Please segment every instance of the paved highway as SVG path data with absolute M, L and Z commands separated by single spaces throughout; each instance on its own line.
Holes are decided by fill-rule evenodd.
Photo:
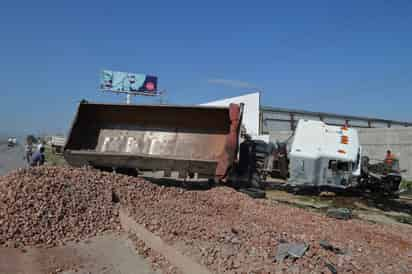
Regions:
M 14 147 L 8 147 L 6 143 L 0 144 L 0 176 L 5 174 L 14 169 L 24 167 L 26 166 L 26 163 L 23 158 L 24 156 L 24 147 L 20 145 L 18 145 Z

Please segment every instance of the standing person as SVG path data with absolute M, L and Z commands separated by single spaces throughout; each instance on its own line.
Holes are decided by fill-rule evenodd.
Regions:
M 42 141 L 40 142 L 39 142 L 37 146 L 37 150 L 40 151 L 41 148 L 44 148 L 44 142 Z
M 397 160 L 395 155 L 389 150 L 387 150 L 387 151 L 384 162 L 384 168 L 386 171 L 387 172 L 391 172 L 391 171 L 399 169 L 399 164 Z
M 33 146 L 31 142 L 27 142 L 27 144 L 25 146 L 25 159 L 29 165 L 31 164 L 31 160 L 33 152 Z
M 389 166 L 392 166 L 393 162 L 396 158 L 394 154 L 390 151 L 392 150 L 387 150 L 387 151 L 384 162 Z
M 45 160 L 44 150 L 45 150 L 43 146 L 33 154 L 30 165 L 33 167 L 38 166 L 40 166 L 44 164 Z

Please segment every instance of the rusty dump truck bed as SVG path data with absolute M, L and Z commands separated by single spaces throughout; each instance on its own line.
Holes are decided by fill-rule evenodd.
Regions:
M 116 168 L 128 168 L 142 170 L 153 170 L 176 171 L 182 174 L 197 173 L 199 177 L 223 177 L 236 156 L 241 115 L 241 107 L 233 104 L 226 108 L 197 106 L 98 104 L 94 103 L 80 103 L 64 150 L 64 156 L 68 163 L 74 166 L 90 165 L 95 167 Z

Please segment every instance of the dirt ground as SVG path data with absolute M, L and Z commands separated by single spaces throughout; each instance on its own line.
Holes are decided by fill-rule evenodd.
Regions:
M 343 192 L 339 193 L 323 192 L 327 194 L 334 194 L 331 196 L 323 196 L 316 193 L 312 193 L 308 190 L 296 193 L 292 193 L 286 189 L 282 182 L 271 183 L 271 189 L 266 191 L 267 197 L 272 200 L 293 206 L 319 212 L 326 212 L 330 208 L 348 208 L 352 210 L 353 215 L 357 218 L 374 223 L 386 224 L 402 226 L 412 229 L 412 199 L 407 196 L 401 196 L 398 198 L 384 198 L 368 193 Z
M 56 273 L 73 274 L 71 273 L 84 274 L 92 273 L 113 274 L 152 274 L 159 273 L 153 271 L 150 266 L 148 261 L 138 254 L 135 250 L 134 244 L 125 233 L 121 234 L 109 233 L 76 243 L 70 243 L 66 245 L 52 248 L 27 248 L 23 249 L 7 248 L 0 248 L 0 274 L 33 274 Z

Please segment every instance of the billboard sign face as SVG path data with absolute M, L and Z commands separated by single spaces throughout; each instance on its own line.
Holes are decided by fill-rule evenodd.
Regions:
M 103 69 L 100 82 L 100 88 L 103 90 L 118 92 L 132 92 L 141 93 L 141 92 L 150 94 L 151 93 L 155 94 L 157 90 L 157 77 L 143 74 L 138 74 L 134 73 L 111 71 Z

